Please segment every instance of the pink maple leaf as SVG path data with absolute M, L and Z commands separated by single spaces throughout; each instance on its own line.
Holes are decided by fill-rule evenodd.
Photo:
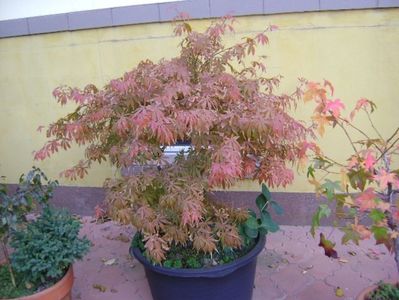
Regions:
M 377 174 L 373 176 L 374 180 L 376 180 L 379 184 L 380 188 L 383 189 L 387 188 L 388 184 L 390 183 L 397 187 L 399 186 L 399 181 L 394 173 L 389 173 L 384 169 L 380 169 Z
M 357 167 L 358 163 L 358 157 L 354 155 L 349 159 L 349 161 L 347 167 L 348 169 L 352 169 L 356 167 Z
M 376 204 L 375 199 L 377 198 L 375 193 L 374 188 L 369 187 L 363 192 L 358 195 L 355 199 L 357 203 L 359 206 L 360 211 L 364 211 L 372 209 L 376 207 Z
M 256 38 L 258 42 L 259 43 L 263 45 L 267 44 L 269 41 L 267 37 L 264 33 L 259 33 L 256 37 Z
M 368 106 L 370 102 L 371 101 L 365 98 L 362 98 L 358 100 L 356 104 L 355 109 L 359 110 L 359 109 L 367 107 L 367 104 Z
M 367 151 L 366 156 L 365 154 L 364 164 L 366 169 L 371 170 L 373 169 L 376 162 L 376 158 L 375 157 L 371 151 Z
M 358 100 L 355 107 L 350 114 L 350 118 L 352 121 L 354 117 L 357 112 L 361 109 L 366 109 L 368 105 L 369 107 L 370 105 L 372 112 L 373 110 L 373 105 L 375 106 L 373 102 L 365 98 L 362 98 Z
M 340 116 L 342 108 L 343 109 L 345 109 L 345 106 L 340 99 L 336 99 L 334 100 L 327 100 L 324 110 L 324 112 L 328 112 L 327 111 L 331 112 L 334 117 L 337 118 Z

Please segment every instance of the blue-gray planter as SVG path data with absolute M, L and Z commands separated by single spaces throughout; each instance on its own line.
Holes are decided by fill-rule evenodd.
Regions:
M 253 249 L 244 256 L 230 263 L 223 265 L 209 268 L 195 269 L 175 269 L 152 265 L 142 254 L 139 248 L 130 248 L 130 254 L 138 260 L 144 265 L 145 271 L 150 287 L 152 295 L 154 300 L 225 300 L 250 300 L 252 297 L 256 267 L 257 257 L 264 247 L 265 243 L 265 237 L 261 237 Z

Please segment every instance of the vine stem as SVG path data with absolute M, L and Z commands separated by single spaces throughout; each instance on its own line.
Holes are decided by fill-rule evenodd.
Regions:
M 358 151 L 356 147 L 355 146 L 355 145 L 346 129 L 345 129 L 344 125 L 339 122 L 336 123 L 341 127 L 348 139 L 355 153 L 358 153 Z
M 3 239 L 0 243 L 2 247 L 2 250 L 4 254 L 6 261 L 7 266 L 9 271 L 11 280 L 14 287 L 16 287 L 16 283 L 14 273 L 12 269 L 11 264 L 7 247 Z

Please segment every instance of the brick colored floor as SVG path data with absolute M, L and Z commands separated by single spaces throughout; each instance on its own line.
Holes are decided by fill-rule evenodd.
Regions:
M 341 260 L 331 259 L 323 255 L 323 249 L 317 246 L 318 242 L 309 235 L 309 227 L 281 226 L 281 232 L 268 235 L 265 250 L 259 255 L 253 296 L 253 300 L 280 299 L 310 300 L 315 299 L 355 299 L 356 295 L 364 288 L 382 279 L 399 279 L 393 256 L 386 251 L 382 246 L 375 246 L 372 241 L 362 242 L 361 248 L 353 246 L 336 246 Z M 73 299 L 92 300 L 152 300 L 142 265 L 128 255 L 129 241 L 134 232 L 130 226 L 118 226 L 112 222 L 97 224 L 93 223 L 91 218 L 84 217 L 82 234 L 87 235 L 94 245 L 84 260 L 76 263 L 74 267 L 75 273 L 75 281 L 73 289 Z M 322 232 L 339 241 L 339 231 L 325 227 Z M 344 296 L 340 298 L 336 297 L 335 290 L 338 286 L 344 290 Z

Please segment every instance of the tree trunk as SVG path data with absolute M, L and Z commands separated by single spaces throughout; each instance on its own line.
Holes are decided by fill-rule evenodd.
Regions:
M 16 283 L 14 273 L 12 269 L 11 264 L 9 257 L 8 251 L 6 243 L 2 240 L 0 243 L 2 247 L 3 252 L 5 257 L 7 266 L 9 271 L 11 280 L 14 287 L 16 287 Z
M 396 238 L 394 241 L 394 245 L 395 259 L 397 267 L 398 272 L 399 274 L 399 238 Z

